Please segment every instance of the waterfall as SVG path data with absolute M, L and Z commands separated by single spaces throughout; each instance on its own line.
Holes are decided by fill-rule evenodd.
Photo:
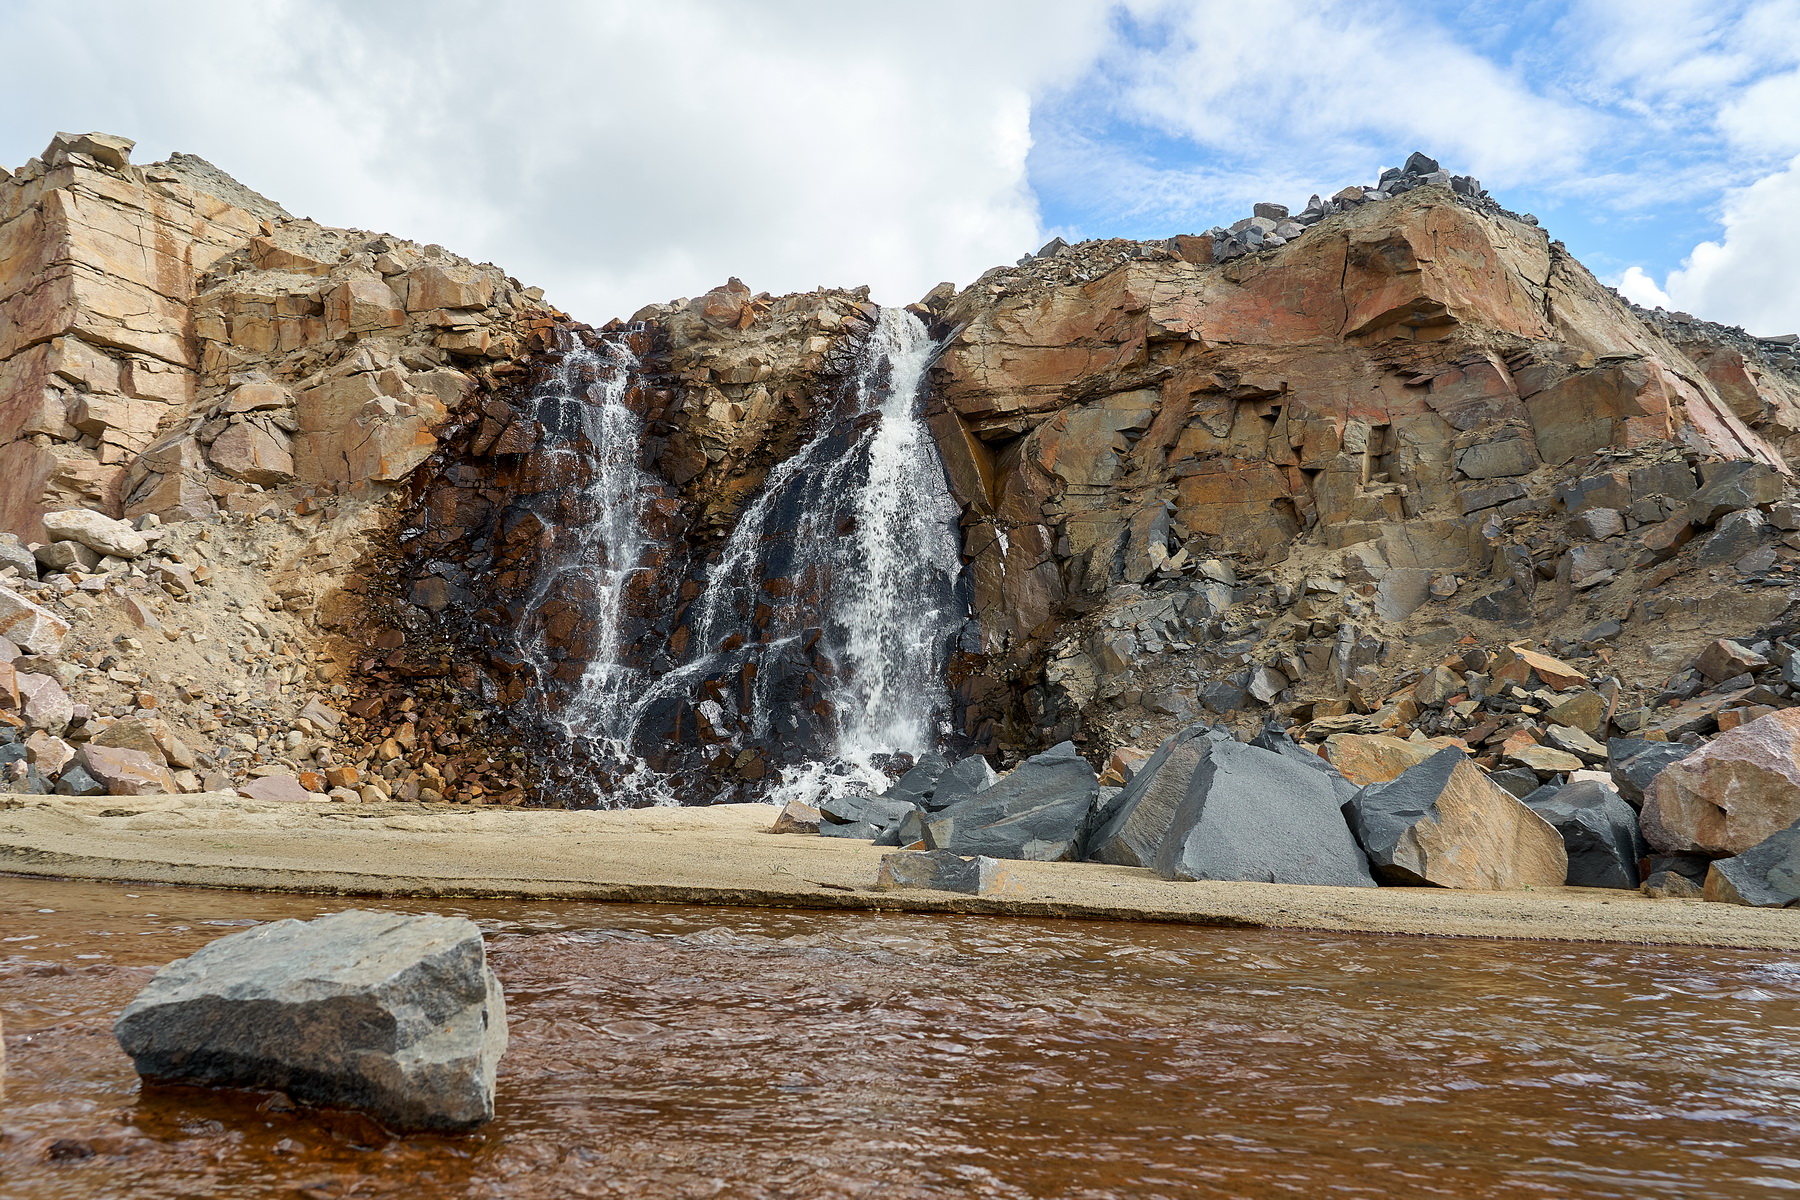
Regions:
M 539 615 L 554 603 L 556 613 L 571 613 L 585 628 L 586 664 L 564 703 L 551 715 L 570 736 L 592 741 L 620 742 L 627 734 L 632 705 L 642 685 L 642 672 L 628 664 L 624 634 L 630 585 L 640 570 L 650 541 L 644 522 L 646 507 L 661 487 L 639 464 L 644 434 L 641 418 L 624 402 L 637 361 L 629 348 L 611 340 L 591 348 L 579 342 L 563 352 L 553 373 L 536 390 L 537 418 L 547 432 L 539 466 L 544 475 L 561 482 L 549 520 L 565 536 L 557 554 L 542 570 L 526 609 Z M 523 647 L 543 680 L 557 675 L 558 665 L 550 653 L 547 619 Z

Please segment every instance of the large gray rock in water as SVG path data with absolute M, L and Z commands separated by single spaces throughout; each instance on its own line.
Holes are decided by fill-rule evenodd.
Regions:
M 1230 734 L 1204 726 L 1192 726 L 1168 738 L 1102 810 L 1085 858 L 1118 866 L 1151 867 L 1187 790 L 1191 776 L 1220 737 L 1230 740 Z
M 1583 780 L 1555 789 L 1546 788 L 1526 799 L 1526 803 L 1560 833 L 1568 856 L 1568 884 L 1572 886 L 1631 889 L 1639 886 L 1638 862 L 1648 851 L 1640 832 L 1636 812 L 1616 794 L 1593 780 Z
M 986 790 L 957 802 L 925 819 L 924 839 L 927 850 L 949 850 L 960 855 L 986 855 L 994 858 L 1059 861 L 1075 858 L 1083 842 L 1099 791 L 1095 772 L 1068 741 L 1027 760 Z
M 1715 861 L 1710 866 L 1705 881 L 1703 895 L 1706 900 L 1760 907 L 1789 907 L 1800 901 L 1800 821 L 1771 835 L 1753 847 L 1734 857 Z
M 216 1086 L 279 1089 L 307 1103 L 364 1109 L 396 1129 L 467 1129 L 493 1118 L 495 1071 L 507 1041 L 504 1000 L 476 925 L 464 919 L 351 910 L 310 921 L 284 920 L 232 934 L 162 968 L 115 1022 L 114 1033 L 142 1077 L 159 1081 Z
M 1212 742 L 1209 754 L 1194 769 L 1185 794 L 1153 863 L 1160 877 L 1177 880 L 1227 880 L 1366 887 L 1375 886 L 1364 855 L 1351 835 L 1329 777 L 1280 753 L 1231 741 Z
M 1451 746 L 1408 769 L 1394 779 L 1364 787 L 1345 808 L 1352 830 L 1368 855 L 1377 879 L 1385 883 L 1471 889 L 1509 889 L 1562 886 L 1568 875 L 1567 854 L 1559 833 L 1521 801 L 1491 782 L 1464 752 Z

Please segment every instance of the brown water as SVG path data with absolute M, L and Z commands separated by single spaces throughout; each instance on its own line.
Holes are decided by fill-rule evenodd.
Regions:
M 270 1095 L 142 1089 L 109 1033 L 111 1020 L 157 966 L 249 921 L 336 911 L 344 900 L 0 879 L 0 993 L 10 1074 L 0 1116 L 0 1197 L 645 1197 L 1780 1196 L 1800 1188 L 1800 963 L 1785 954 L 1248 932 L 1108 923 L 580 904 L 413 902 L 364 906 L 464 914 L 482 923 L 509 999 L 512 1045 L 501 1066 L 498 1119 L 477 1135 L 393 1137 L 357 1115 L 296 1111 Z

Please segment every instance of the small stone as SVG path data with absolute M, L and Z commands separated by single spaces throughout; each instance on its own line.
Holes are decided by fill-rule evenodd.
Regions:
M 1462 679 L 1447 667 L 1439 666 L 1427 671 L 1413 686 L 1413 697 L 1422 708 L 1439 708 L 1452 697 L 1463 690 Z
M 939 890 L 972 895 L 994 895 L 1023 894 L 1024 888 L 998 860 L 985 856 L 964 857 L 945 850 L 930 851 L 901 851 L 883 856 L 874 887 L 880 891 L 911 889 Z
M 1641 888 L 1652 899 L 1704 899 L 1703 887 L 1685 876 L 1673 871 L 1659 871 L 1647 876 Z
M 819 834 L 822 818 L 820 810 L 796 800 L 790 800 L 779 813 L 770 832 L 778 834 Z
M 1607 761 L 1607 749 L 1580 729 L 1551 723 L 1545 730 L 1545 738 L 1551 746 L 1580 757 L 1584 762 L 1599 763 Z
M 1582 770 L 1583 760 L 1572 753 L 1547 746 L 1533 745 L 1521 747 L 1507 756 L 1507 760 L 1535 771 L 1541 775 Z

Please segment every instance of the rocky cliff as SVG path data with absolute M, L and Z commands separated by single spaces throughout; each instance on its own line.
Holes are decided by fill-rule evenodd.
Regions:
M 0 181 L 0 523 L 17 536 L 15 595 L 75 627 L 65 647 L 25 665 L 69 694 L 73 715 L 52 732 L 70 745 L 154 727 L 184 743 L 178 786 L 241 783 L 255 773 L 358 794 L 591 803 L 651 796 L 626 780 L 647 768 L 685 801 L 759 794 L 818 755 L 832 727 L 831 573 L 795 547 L 859 536 L 848 510 L 792 511 L 797 454 L 855 458 L 869 424 L 866 346 L 881 314 L 863 289 L 770 297 L 736 282 L 596 329 L 572 321 L 498 269 L 387 235 L 327 228 L 294 217 L 191 155 L 137 168 L 123 138 L 58 135 L 43 157 Z M 1574 659 L 1605 702 L 1595 731 L 1705 736 L 1732 709 L 1788 702 L 1773 676 L 1749 704 L 1683 668 L 1719 633 L 1780 641 L 1794 581 L 1787 453 L 1800 429 L 1800 378 L 1790 346 L 1625 304 L 1529 219 L 1505 212 L 1468 180 L 1417 164 L 1292 214 L 1271 204 L 1231 229 L 1155 242 L 1060 244 L 911 307 L 941 341 L 923 411 L 961 520 L 963 624 L 943 646 L 942 743 L 1005 764 L 1070 737 L 1096 762 L 1206 716 L 1248 727 L 1276 717 L 1320 738 L 1359 730 L 1463 738 L 1492 766 L 1525 720 L 1467 703 L 1488 653 L 1525 643 Z M 578 736 L 597 678 L 661 686 L 619 747 Z M 755 568 L 718 661 L 700 662 L 692 645 L 707 595 L 749 541 Z M 62 535 L 72 508 L 132 522 L 146 547 L 126 557 Z M 628 510 L 636 524 L 629 563 L 592 534 L 600 515 Z M 1454 659 L 1455 688 L 1422 698 L 1418 682 Z

